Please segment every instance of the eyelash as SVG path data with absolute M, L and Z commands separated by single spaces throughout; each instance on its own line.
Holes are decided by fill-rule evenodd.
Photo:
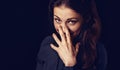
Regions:
M 73 24 L 77 23 L 77 21 L 76 21 L 71 20 L 66 23 Z
M 54 20 L 58 23 L 60 23 L 61 20 L 56 18 Z
M 72 24 L 74 24 L 78 22 L 77 20 L 68 20 L 67 23 Z M 54 18 L 55 22 L 60 23 L 62 21 L 60 19 Z

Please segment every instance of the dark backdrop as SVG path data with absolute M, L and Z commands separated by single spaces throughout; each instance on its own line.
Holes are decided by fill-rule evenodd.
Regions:
M 51 32 L 49 32 L 48 19 L 48 2 L 49 0 L 32 0 L 27 1 L 25 0 L 22 0 L 18 1 L 13 1 L 5 2 L 5 6 L 4 4 L 2 9 L 6 11 L 2 13 L 5 13 L 2 18 L 6 18 L 3 20 L 1 19 L 3 27 L 1 27 L 2 35 L 2 39 L 0 50 L 0 70 L 35 70 L 36 64 L 36 56 L 39 50 L 41 41 Z M 102 24 L 102 31 L 100 41 L 104 44 L 108 54 L 108 61 L 107 70 L 119 70 L 119 60 L 120 58 L 118 57 L 120 52 L 119 51 L 119 46 L 120 48 L 119 41 L 119 35 L 120 37 L 119 31 L 120 27 L 119 26 L 119 19 L 118 15 L 119 11 L 118 4 L 120 2 L 101 0 L 96 0 L 96 1 Z

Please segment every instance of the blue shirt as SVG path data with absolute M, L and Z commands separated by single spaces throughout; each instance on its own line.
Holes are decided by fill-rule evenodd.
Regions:
M 82 70 L 84 69 L 75 68 L 75 66 L 73 67 L 65 67 L 65 66 L 61 59 L 60 59 L 58 54 L 56 54 L 58 53 L 54 51 L 50 46 L 51 43 L 55 44 L 53 43 L 55 43 L 54 39 L 50 36 L 47 37 L 42 41 L 40 49 L 38 53 L 37 59 L 36 70 Z M 106 51 L 104 47 L 101 43 L 97 43 L 96 47 L 97 49 L 97 59 L 95 63 L 96 67 L 96 69 L 94 70 L 105 70 L 107 62 L 107 56 Z M 88 70 L 92 70 L 94 69 L 90 69 Z

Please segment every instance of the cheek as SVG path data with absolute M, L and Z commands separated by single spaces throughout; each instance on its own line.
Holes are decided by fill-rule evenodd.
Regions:
M 79 24 L 77 25 L 76 25 L 69 27 L 70 31 L 72 35 L 73 36 L 77 36 L 80 32 L 80 24 Z
M 55 24 L 55 21 L 54 23 L 54 27 L 57 32 L 58 32 L 58 24 Z

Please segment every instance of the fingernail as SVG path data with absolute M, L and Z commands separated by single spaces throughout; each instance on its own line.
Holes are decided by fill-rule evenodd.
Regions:
M 51 35 L 54 36 L 54 33 Z
M 52 44 L 49 45 L 52 47 Z

